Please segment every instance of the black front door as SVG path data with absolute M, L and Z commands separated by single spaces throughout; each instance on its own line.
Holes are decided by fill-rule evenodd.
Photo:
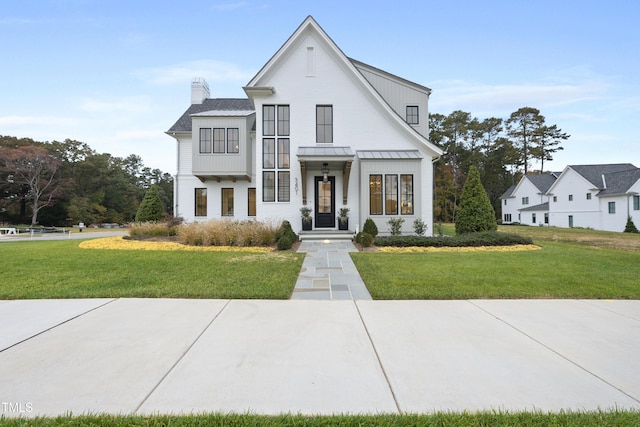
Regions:
M 329 176 L 327 182 L 324 182 L 322 176 L 315 176 L 315 224 L 316 228 L 322 228 L 335 227 L 335 177 Z

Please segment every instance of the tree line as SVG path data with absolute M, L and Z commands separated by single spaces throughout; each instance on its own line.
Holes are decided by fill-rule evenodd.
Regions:
M 524 174 L 530 173 L 533 162 L 540 162 L 540 172 L 544 171 L 544 162 L 553 160 L 554 153 L 563 149 L 561 142 L 571 137 L 555 125 L 548 125 L 538 109 L 530 107 L 523 107 L 514 112 L 506 119 L 492 117 L 480 120 L 463 111 L 455 111 L 446 116 L 441 114 L 430 114 L 430 140 L 444 150 L 443 156 L 434 164 L 434 220 L 438 222 L 455 222 L 463 186 L 471 166 L 475 166 L 479 172 L 481 180 L 496 214 L 500 215 L 500 196 Z
M 132 154 L 124 158 L 117 157 L 107 153 L 98 153 L 86 143 L 69 139 L 63 141 L 41 142 L 30 139 L 0 135 L 0 222 L 53 226 L 70 226 L 74 224 L 126 223 L 134 220 L 139 205 L 149 187 L 156 186 L 165 212 L 171 214 L 173 194 L 173 179 L 170 174 L 144 166 L 141 156 Z

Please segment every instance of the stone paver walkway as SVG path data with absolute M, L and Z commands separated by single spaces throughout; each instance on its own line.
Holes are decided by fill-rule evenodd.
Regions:
M 368 300 L 372 299 L 348 252 L 356 252 L 357 250 L 351 241 L 322 240 L 312 241 L 304 240 L 296 252 L 306 253 L 304 261 L 293 292 L 292 299 L 337 300 Z

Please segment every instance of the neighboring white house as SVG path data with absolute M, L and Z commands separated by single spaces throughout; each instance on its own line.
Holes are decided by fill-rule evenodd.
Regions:
M 631 217 L 635 224 L 640 224 L 640 169 L 631 164 L 619 164 L 587 165 L 573 165 L 567 166 L 561 175 L 548 191 L 549 199 L 549 225 L 563 227 L 580 227 L 611 231 L 623 231 L 628 217 Z
M 548 222 L 548 198 L 546 192 L 556 180 L 560 173 L 555 172 L 540 174 L 531 174 L 523 176 L 517 185 L 511 187 L 501 196 L 502 204 L 502 224 L 508 224 L 517 223 L 530 225 L 545 224 Z
M 556 173 L 537 175 L 527 175 L 515 186 L 506 191 L 502 196 L 502 215 L 503 223 L 519 223 L 531 225 L 545 225 L 561 227 L 578 227 L 612 231 L 623 231 L 629 216 L 636 225 L 640 224 L 640 169 L 629 163 L 624 164 L 578 165 L 567 166 L 562 173 Z
M 414 219 L 421 218 L 432 232 L 432 201 L 433 163 L 443 152 L 428 140 L 428 101 L 430 89 L 347 57 L 310 15 L 244 88 L 247 99 L 211 99 L 207 83 L 202 79 L 193 80 L 191 105 L 167 133 L 177 140 L 177 173 L 175 177 L 174 213 L 188 221 L 221 218 L 271 220 L 288 220 L 297 232 L 301 227 L 300 208 L 305 204 L 313 209 L 313 230 L 337 230 L 337 213 L 342 206 L 350 209 L 350 230 L 361 229 L 366 218 L 373 218 L 382 235 L 389 230 L 387 222 L 390 218 L 404 218 L 403 233 L 412 233 Z

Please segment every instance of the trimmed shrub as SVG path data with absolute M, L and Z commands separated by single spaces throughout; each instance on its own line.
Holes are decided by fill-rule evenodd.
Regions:
M 373 244 L 374 240 L 373 236 L 366 232 L 359 232 L 356 236 L 356 241 L 362 245 L 364 247 L 369 247 Z
M 286 250 L 290 249 L 293 245 L 294 241 L 290 235 L 288 234 L 283 234 L 277 241 L 277 249 L 280 250 Z
M 389 224 L 390 228 L 390 234 L 393 236 L 398 236 L 402 234 L 401 229 L 404 222 L 404 218 L 390 218 L 387 223 Z
M 367 233 L 373 237 L 376 237 L 378 234 L 378 229 L 375 223 L 371 218 L 367 218 L 365 222 L 363 227 L 362 232 Z
M 455 221 L 455 229 L 457 234 L 471 233 L 485 231 L 495 231 L 497 228 L 497 223 L 493 207 L 481 182 L 479 171 L 475 166 L 471 166 L 461 194 L 460 204 L 457 211 Z
M 152 185 L 146 192 L 144 197 L 138 208 L 135 219 L 136 222 L 140 222 L 157 221 L 163 218 L 164 214 L 163 206 L 159 194 L 158 188 L 156 185 Z
M 291 225 L 289 221 L 285 220 L 281 223 L 281 225 L 277 232 L 275 237 L 277 242 L 282 236 L 287 236 L 291 238 L 292 242 L 296 242 L 297 236 L 293 230 Z
M 533 243 L 532 239 L 513 234 L 497 232 L 481 232 L 477 233 L 470 233 L 453 236 L 435 236 L 431 237 L 411 236 L 396 236 L 380 237 L 375 239 L 375 245 L 381 247 L 385 246 L 402 247 L 414 246 L 419 247 L 467 247 L 490 246 L 508 246 Z

